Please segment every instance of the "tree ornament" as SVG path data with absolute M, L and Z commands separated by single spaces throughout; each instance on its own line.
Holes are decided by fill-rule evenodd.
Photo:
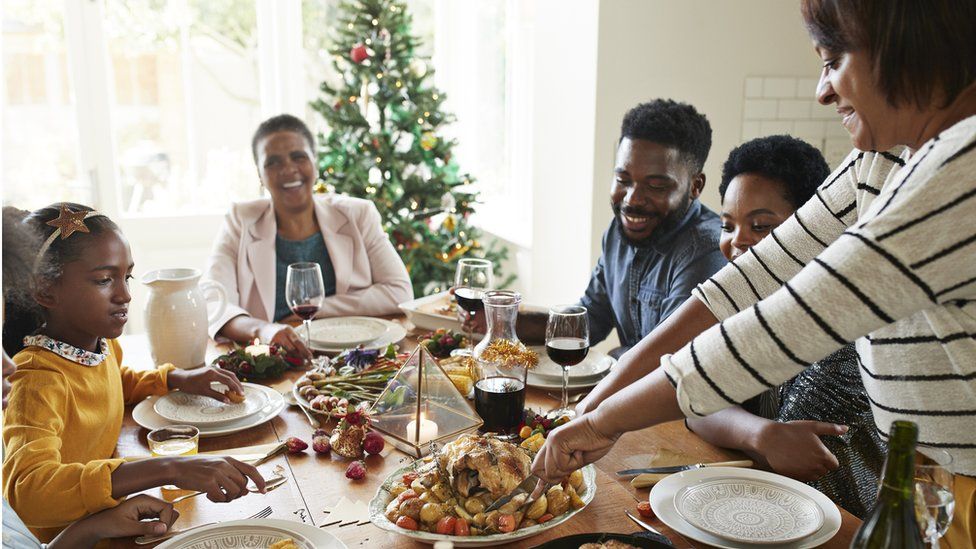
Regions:
M 421 135 L 420 144 L 421 148 L 426 151 L 431 151 L 436 145 L 438 140 L 436 136 L 431 132 L 425 132 Z
M 368 59 L 372 55 L 369 49 L 365 45 L 361 43 L 357 43 L 350 51 L 350 59 L 356 64 L 361 64 L 364 60 Z
M 440 204 L 442 210 L 449 211 L 456 207 L 456 200 L 453 194 L 449 191 L 444 193 L 441 197 Z
M 449 232 L 454 232 L 457 223 L 455 215 L 447 215 L 442 223 L 442 227 Z
M 409 68 L 412 74 L 418 78 L 421 78 L 425 76 L 427 72 L 427 67 L 426 63 L 422 60 L 418 58 L 415 58 L 409 62 Z

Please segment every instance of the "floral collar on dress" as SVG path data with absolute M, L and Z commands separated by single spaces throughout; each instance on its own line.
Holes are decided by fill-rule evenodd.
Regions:
M 67 343 L 56 340 L 46 335 L 40 334 L 26 336 L 24 339 L 24 346 L 36 346 L 50 351 L 64 358 L 82 365 L 90 367 L 96 366 L 103 362 L 108 356 L 109 350 L 107 341 L 103 338 L 99 340 L 99 347 L 101 352 L 93 352 L 73 346 Z

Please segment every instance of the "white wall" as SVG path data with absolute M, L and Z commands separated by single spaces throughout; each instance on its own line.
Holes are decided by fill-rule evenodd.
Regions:
M 709 118 L 713 132 L 713 145 L 705 167 L 706 185 L 703 201 L 716 211 L 719 206 L 717 187 L 721 173 L 721 166 L 730 150 L 740 142 L 744 85 L 746 76 L 817 76 L 820 66 L 801 21 L 798 0 L 740 0 L 732 1 L 680 0 L 609 0 L 599 3 L 599 43 L 597 57 L 596 124 L 593 152 L 593 185 L 591 258 L 594 263 L 600 252 L 600 238 L 612 216 L 608 203 L 616 140 L 624 113 L 639 102 L 661 97 L 690 103 Z

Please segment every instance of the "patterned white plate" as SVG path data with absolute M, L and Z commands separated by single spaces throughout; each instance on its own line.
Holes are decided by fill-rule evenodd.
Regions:
M 291 539 L 302 549 L 346 549 L 346 545 L 330 533 L 310 525 L 291 521 L 272 519 L 260 519 L 225 522 L 198 528 L 176 537 L 159 546 L 158 549 L 240 549 L 265 548 L 274 543 L 286 539 Z
M 311 340 L 318 344 L 325 346 L 352 346 L 371 341 L 382 335 L 388 329 L 388 325 L 381 320 L 368 317 L 338 317 L 318 319 L 311 324 Z
M 653 511 L 660 520 L 677 532 L 688 539 L 725 549 L 736 549 L 768 547 L 768 544 L 734 542 L 701 529 L 690 523 L 681 516 L 676 507 L 676 495 L 685 488 L 711 480 L 725 478 L 759 481 L 793 490 L 811 499 L 824 515 L 823 524 L 809 536 L 790 542 L 777 543 L 776 546 L 783 549 L 805 549 L 821 546 L 836 535 L 841 525 L 841 515 L 836 505 L 826 496 L 812 487 L 795 480 L 770 472 L 751 469 L 720 467 L 708 467 L 669 475 L 653 487 L 649 495 L 649 500 Z
M 509 533 L 464 537 L 403 529 L 388 520 L 384 511 L 392 498 L 387 488 L 400 479 L 403 474 L 415 470 L 415 466 L 411 463 L 390 474 L 369 504 L 370 518 L 372 524 L 384 530 L 390 531 L 426 544 L 433 544 L 438 541 L 451 541 L 455 547 L 480 547 L 503 546 L 521 539 L 532 537 L 557 526 L 582 511 L 594 499 L 597 487 L 595 467 L 591 464 L 583 467 L 583 488 L 579 494 L 584 503 L 584 508 L 571 510 L 542 524 L 519 529 Z
M 206 396 L 189 394 L 177 391 L 163 396 L 156 400 L 154 407 L 155 412 L 170 422 L 186 424 L 197 426 L 222 424 L 250 416 L 262 409 L 268 402 L 268 396 L 262 387 L 251 384 L 243 383 L 245 399 L 243 402 L 226 404 Z
M 675 506 L 682 518 L 700 529 L 734 541 L 766 544 L 785 543 L 803 538 L 815 532 L 823 523 L 823 513 L 813 500 L 788 488 L 757 480 L 734 478 L 717 478 L 682 488 L 675 496 Z
M 201 438 L 221 436 L 238 432 L 260 425 L 277 417 L 287 405 L 281 393 L 270 388 L 261 386 L 267 396 L 268 402 L 263 408 L 253 415 L 226 423 L 215 425 L 198 426 Z M 150 396 L 134 407 L 132 411 L 132 417 L 135 422 L 146 429 L 151 430 L 175 424 L 156 413 L 153 408 L 158 397 Z

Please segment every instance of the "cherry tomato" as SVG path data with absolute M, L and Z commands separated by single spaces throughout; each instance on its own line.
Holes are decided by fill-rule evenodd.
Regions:
M 510 514 L 499 515 L 498 522 L 498 528 L 501 532 L 508 533 L 514 531 L 516 527 L 515 519 L 514 515 Z
M 551 513 L 547 513 L 540 516 L 537 520 L 537 522 L 541 524 L 550 520 L 554 517 Z
M 459 536 L 470 536 L 470 530 L 468 522 L 462 518 L 458 518 L 455 524 L 454 529 L 454 535 Z
M 411 489 L 408 489 L 401 493 L 397 497 L 397 501 L 402 502 L 406 500 L 419 497 L 415 491 Z
M 409 486 L 412 482 L 418 478 L 418 474 L 414 472 L 405 473 L 402 477 L 402 480 L 405 485 Z
M 458 519 L 452 516 L 445 516 L 438 521 L 436 525 L 436 533 L 450 535 L 454 533 L 456 525 Z
M 410 530 L 418 530 L 418 523 L 413 519 L 408 516 L 403 515 L 396 519 L 395 524 L 399 527 Z

